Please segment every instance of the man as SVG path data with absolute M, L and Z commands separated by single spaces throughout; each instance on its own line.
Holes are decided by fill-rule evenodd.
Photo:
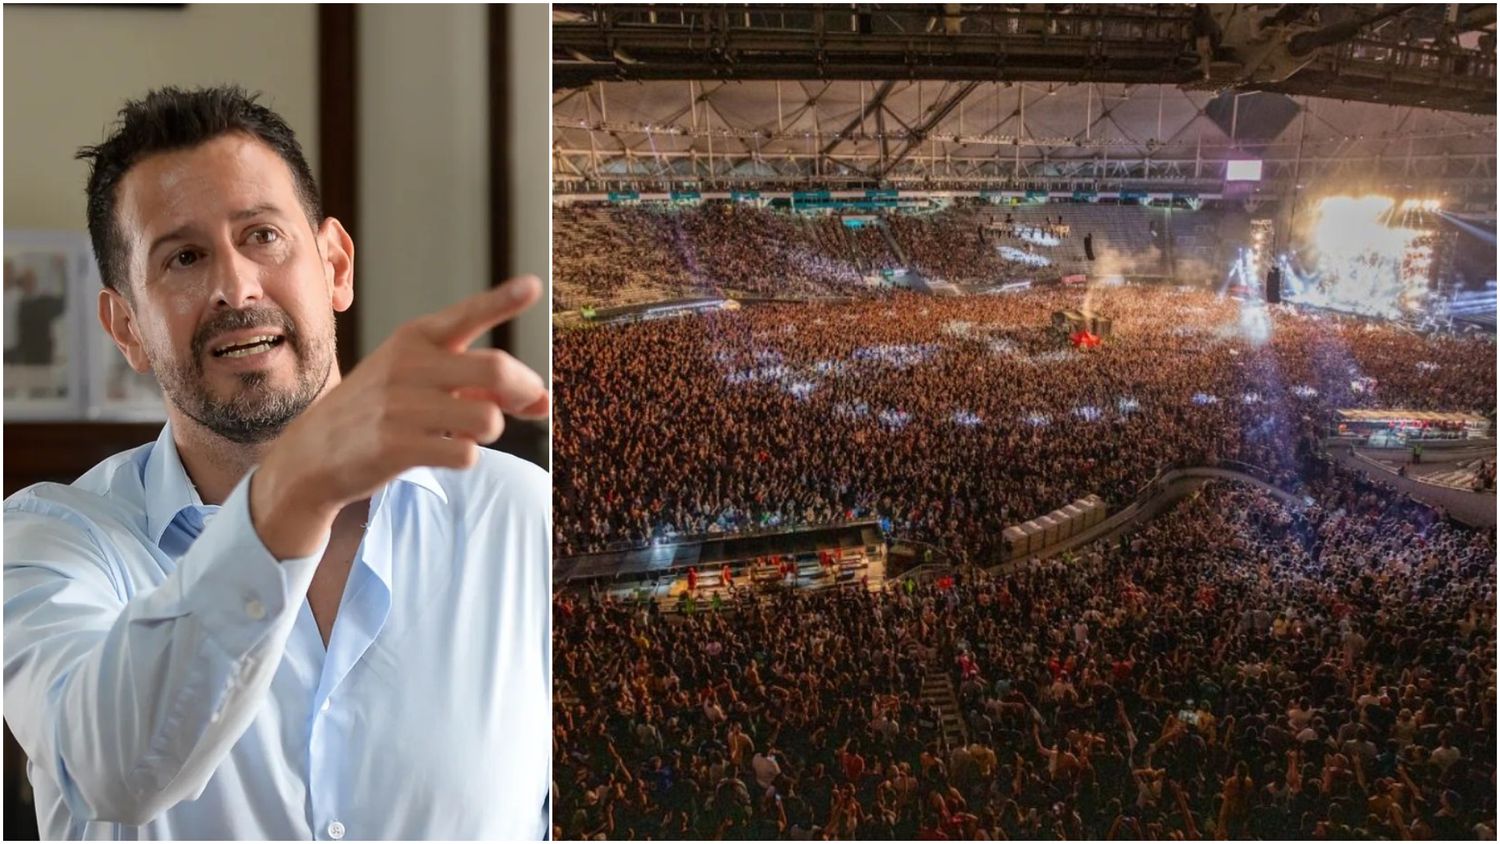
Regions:
M 4 362 L 9 368 L 6 374 L 12 395 L 34 398 L 55 398 L 62 394 L 67 379 L 57 369 L 54 338 L 56 324 L 66 311 L 66 300 L 57 293 L 39 291 L 36 268 L 26 265 L 13 274 L 11 261 L 6 261 L 5 292 L 6 341 L 14 345 L 6 348 Z M 62 258 L 52 258 L 57 276 L 63 275 Z
M 65 312 L 65 300 L 59 293 L 39 291 L 35 269 L 27 268 L 21 271 L 19 281 L 22 296 L 17 305 L 18 322 L 16 363 L 26 366 L 50 367 L 57 362 L 54 347 L 53 325 Z
M 135 370 L 155 374 L 167 400 L 169 421 L 155 442 L 105 460 L 71 485 L 41 484 L 5 501 L 5 719 L 27 754 L 41 832 L 46 838 L 539 838 L 547 832 L 550 724 L 548 476 L 528 463 L 479 447 L 500 436 L 504 413 L 542 418 L 550 401 L 541 378 L 504 353 L 466 347 L 538 298 L 537 280 L 523 278 L 401 327 L 345 378 L 334 363 L 334 312 L 348 309 L 354 293 L 353 242 L 337 220 L 322 216 L 316 186 L 294 135 L 281 118 L 235 87 L 185 92 L 169 87 L 127 104 L 111 137 L 79 155 L 91 161 L 87 219 L 105 286 L 99 297 L 100 323 Z

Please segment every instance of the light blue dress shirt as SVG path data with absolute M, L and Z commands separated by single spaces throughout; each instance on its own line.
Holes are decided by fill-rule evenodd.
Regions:
M 183 468 L 168 425 L 156 442 L 107 459 L 71 485 L 39 484 L 4 501 L 4 718 L 26 752 L 43 838 L 191 838 L 195 839 L 542 838 L 549 830 L 546 808 L 550 777 L 550 482 L 544 470 L 487 448 L 471 471 L 417 468 L 400 475 L 372 499 L 368 529 L 354 560 L 327 649 L 304 596 L 323 551 L 305 558 L 275 561 L 251 527 L 247 475 L 220 506 L 204 506 Z

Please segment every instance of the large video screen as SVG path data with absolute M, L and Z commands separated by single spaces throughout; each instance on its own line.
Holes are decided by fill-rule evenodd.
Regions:
M 1226 181 L 1242 181 L 1259 182 L 1262 177 L 1262 162 L 1258 160 L 1237 160 L 1227 162 Z

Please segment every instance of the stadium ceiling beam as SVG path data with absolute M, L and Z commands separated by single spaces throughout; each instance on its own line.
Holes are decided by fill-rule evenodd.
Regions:
M 1362 154 L 1335 154 L 1301 156 L 1300 161 L 1304 164 L 1318 165 L 1345 162 L 1381 162 L 1395 166 L 1408 159 L 1414 162 L 1462 162 L 1467 164 L 1475 161 L 1494 162 L 1495 152 L 1450 153 L 1440 152 L 1412 155 L 1383 155 L 1377 152 Z M 1149 161 L 1153 167 L 1190 166 L 1196 162 L 1194 158 L 1162 158 L 1154 156 L 1125 156 L 1111 157 L 1110 163 L 1143 164 Z M 955 162 L 996 162 L 994 155 L 935 155 L 915 152 L 907 158 L 925 161 L 948 160 Z M 879 160 L 879 152 L 851 152 L 829 157 L 843 164 L 875 162 Z M 804 162 L 824 158 L 817 151 L 800 153 L 791 152 L 763 159 L 768 162 L 777 159 Z M 1093 164 L 1097 157 L 1087 155 L 1072 157 L 1051 157 L 1049 163 Z M 659 156 L 664 159 L 691 159 L 702 154 L 691 150 L 662 151 Z M 1291 164 L 1300 159 L 1294 156 L 1276 156 L 1261 159 L 1267 166 Z M 565 156 L 586 157 L 590 152 L 586 149 L 560 147 L 554 152 Z M 1223 167 L 1226 162 L 1221 159 L 1203 162 L 1205 166 Z M 1039 158 L 1026 159 L 1031 163 L 1041 163 Z M 745 158 L 743 154 L 736 154 L 735 158 Z M 632 159 L 639 157 L 631 154 Z
M 998 121 L 980 134 L 988 135 L 998 133 L 1004 126 L 1021 113 L 1021 99 L 1025 96 L 1024 86 L 1016 86 L 1017 92 L 1017 106 L 1007 114 L 1000 116 L 1003 111 L 1000 105 L 1000 92 L 1003 88 L 1003 83 L 995 82 L 995 112 L 998 117 Z
M 1400 26 L 1369 25 L 1383 16 L 1403 25 L 1434 24 L 1427 9 L 1403 4 L 1321 27 L 1298 15 L 1265 15 L 1246 5 L 1212 4 L 1217 22 L 1207 32 L 1193 5 L 1142 8 L 1093 4 L 1011 7 L 956 4 L 935 17 L 932 6 L 855 4 L 835 6 L 760 5 L 743 7 L 555 4 L 553 28 L 553 80 L 555 88 L 576 88 L 600 80 L 885 80 L 1107 82 L 1191 85 L 1217 91 L 1229 88 L 1495 114 L 1495 50 L 1463 48 L 1450 38 L 1414 43 L 1400 39 Z M 1447 33 L 1494 26 L 1493 4 L 1459 9 L 1459 21 L 1439 25 Z M 1208 34 L 1213 50 L 1200 54 L 1197 41 Z
M 1174 143 L 1188 129 L 1200 120 L 1205 117 L 1208 100 L 1201 104 L 1194 100 L 1193 96 L 1186 90 L 1178 89 L 1179 93 L 1195 108 L 1195 114 L 1191 117 L 1168 138 L 1158 140 L 1158 146 L 1165 147 Z
M 601 156 L 610 157 L 627 148 L 655 155 L 663 148 L 662 139 L 672 139 L 665 147 L 703 152 L 711 133 L 716 157 L 753 153 L 766 160 L 819 153 L 810 144 L 813 136 L 798 134 L 779 136 L 768 131 L 705 129 L 698 134 L 680 130 L 660 130 L 644 126 L 612 124 L 607 132 L 601 128 L 591 131 L 561 119 L 554 124 L 554 147 L 569 148 L 586 143 Z M 957 145 L 973 151 L 970 156 L 1035 160 L 1049 156 L 1082 157 L 1086 153 L 1109 161 L 1144 157 L 1164 162 L 1186 154 L 1209 163 L 1220 160 L 1236 146 L 1226 139 L 1173 141 L 1163 144 L 1139 143 L 1120 138 L 1099 138 L 1083 141 L 1068 138 L 960 135 L 933 131 L 918 143 L 935 143 L 947 155 Z M 1396 157 L 1457 153 L 1493 156 L 1494 131 L 1471 131 L 1462 126 L 1409 133 L 1352 134 L 1333 124 L 1327 124 L 1336 134 L 1312 136 L 1301 130 L 1255 146 L 1263 159 L 1290 158 L 1300 149 L 1307 155 L 1347 155 L 1356 152 L 1374 152 Z M 1320 121 L 1316 110 L 1309 109 L 1299 120 L 1310 125 Z M 884 141 L 911 140 L 917 136 L 885 132 Z M 889 166 L 889 148 L 878 147 Z M 604 136 L 614 142 L 602 145 L 596 141 Z M 1464 141 L 1464 145 L 1454 148 L 1448 140 Z M 624 137 L 628 144 L 613 140 Z M 1396 147 L 1395 141 L 1407 142 Z
M 976 182 L 991 190 L 1043 189 L 1066 190 L 1134 190 L 1215 193 L 1223 188 L 1222 173 L 1201 177 L 1186 177 L 1181 170 L 1164 174 L 1124 167 L 1114 169 L 1107 178 L 1089 174 L 1076 167 L 1012 168 L 1008 162 L 979 162 L 944 163 L 947 172 L 891 172 L 886 183 L 911 188 L 977 189 Z M 664 190 L 681 186 L 694 189 L 774 189 L 775 184 L 811 178 L 812 168 L 784 161 L 780 168 L 765 167 L 771 172 L 738 172 L 721 174 L 706 186 L 699 175 L 678 167 L 662 177 L 629 169 L 612 172 L 595 179 L 570 179 L 559 171 L 553 181 L 559 194 L 597 192 L 604 189 Z M 1465 201 L 1493 203 L 1495 184 L 1465 175 L 1435 170 L 1402 179 L 1412 191 L 1437 190 Z M 1307 185 L 1289 174 L 1273 172 L 1261 182 L 1258 194 L 1264 198 L 1305 196 Z M 1398 175 L 1391 172 L 1354 171 L 1343 177 L 1334 176 L 1334 167 L 1310 174 L 1311 179 L 1337 179 L 1347 184 L 1350 177 L 1383 180 Z M 825 173 L 819 181 L 828 185 L 870 186 L 870 178 L 853 172 Z
M 886 80 L 879 87 L 869 101 L 846 126 L 837 133 L 824 147 L 821 151 L 826 157 L 856 129 L 862 126 L 867 119 L 884 107 L 885 100 L 892 90 L 895 84 L 895 80 Z
M 884 118 L 886 111 L 882 109 L 876 113 L 877 134 L 880 153 L 880 160 L 878 167 L 882 170 L 886 168 L 889 157 L 889 139 L 886 132 Z
M 1077 142 L 1081 135 L 1085 140 L 1091 139 L 1092 129 L 1107 119 L 1133 146 L 1144 147 L 1145 145 L 1124 128 L 1113 116 L 1114 111 L 1131 100 L 1129 94 L 1106 108 L 1103 104 L 1103 98 L 1100 94 L 1101 113 L 1089 121 L 1084 131 L 1074 136 L 1073 140 Z M 1091 103 L 1094 87 L 1093 83 L 1089 83 Z
M 560 150 L 555 150 L 553 156 L 558 172 L 569 171 L 574 175 L 581 177 L 589 175 L 597 179 L 598 173 L 587 174 L 581 170 L 577 165 L 573 163 L 573 157 Z
M 819 101 L 831 88 L 833 83 L 825 81 L 820 89 L 816 94 L 808 95 L 805 87 L 799 82 L 798 87 L 803 91 L 804 101 L 785 118 L 778 118 L 779 123 L 794 124 L 805 114 L 811 111 L 816 119 L 816 108 Z M 789 138 L 792 133 L 786 133 L 779 128 L 778 132 Z
M 870 168 L 855 163 L 858 159 L 852 156 L 840 154 L 842 155 L 821 155 L 817 157 L 824 162 L 851 169 L 869 178 L 876 178 Z M 882 160 L 878 155 L 873 158 L 877 163 Z
M 954 109 L 978 87 L 979 81 L 962 82 L 950 95 L 933 104 L 927 118 L 913 131 L 903 147 L 880 168 L 876 175 L 881 177 L 892 168 L 896 167 L 912 153 L 925 140 L 930 132 L 941 124 Z

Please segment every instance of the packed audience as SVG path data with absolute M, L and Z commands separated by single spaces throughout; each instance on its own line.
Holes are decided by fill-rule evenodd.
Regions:
M 747 205 L 717 204 L 676 208 L 561 206 L 554 209 L 554 304 L 558 310 L 616 305 L 685 296 L 734 294 L 785 297 L 845 295 L 864 289 L 862 266 L 872 273 L 894 265 L 886 245 L 863 235 L 845 235 L 837 230 L 837 217 L 808 218 Z
M 809 218 L 818 245 L 828 253 L 842 259 L 859 268 L 862 273 L 867 274 L 901 267 L 902 263 L 892 250 L 886 235 L 882 233 L 878 215 L 859 215 L 860 226 L 854 227 L 845 224 L 843 215 L 836 213 L 828 213 Z
M 1247 304 L 1182 287 L 1098 286 L 948 298 L 884 292 L 837 302 L 775 302 L 657 321 L 562 330 L 555 339 L 555 552 L 562 557 L 660 540 L 881 516 L 895 535 L 938 544 L 959 562 L 953 573 L 844 588 L 736 590 L 693 614 L 566 589 L 555 598 L 554 837 L 566 839 L 1493 839 L 1495 835 L 1495 531 L 1472 531 L 1321 456 L 1334 408 L 1387 407 L 1495 413 L 1494 338 L 1410 331 L 1391 324 Z M 961 214 L 889 215 L 873 227 L 722 205 L 651 216 L 687 276 L 740 291 L 813 295 L 854 289 L 859 276 L 904 261 L 930 275 L 1003 272 L 985 235 Z M 1252 463 L 1279 491 L 1218 481 L 1132 532 L 1047 563 L 999 563 L 1001 529 L 1095 492 L 1118 508 L 1172 463 Z M 1112 330 L 1098 349 L 1076 349 L 1050 319 L 1067 308 L 1110 317 Z M 755 277 L 792 281 L 755 289 Z
M 736 292 L 780 296 L 816 296 L 862 289 L 861 276 L 854 262 L 823 251 L 804 218 L 747 205 L 727 204 L 708 204 L 674 213 L 689 243 L 684 257 L 692 272 L 712 278 L 720 285 Z
M 845 296 L 866 291 L 865 279 L 904 266 L 921 274 L 960 284 L 996 284 L 1036 274 L 1036 262 L 1017 258 L 1038 248 L 1027 240 L 1067 231 L 1066 224 L 1050 222 L 992 231 L 970 206 L 954 206 L 935 213 L 883 212 L 860 215 L 862 226 L 846 227 L 841 213 L 799 214 L 742 204 L 710 203 L 697 206 L 671 207 L 570 205 L 554 208 L 554 299 L 557 310 L 630 304 L 646 300 L 723 293 L 790 298 Z
M 889 519 L 895 533 L 938 545 L 980 565 L 996 558 L 1001 530 L 1095 492 L 1115 507 L 1133 498 L 1161 468 L 1178 461 L 1239 460 L 1290 477 L 1292 446 L 1325 433 L 1333 407 L 1389 407 L 1494 412 L 1493 339 L 1446 335 L 1416 336 L 1389 325 L 1249 307 L 1205 293 L 1166 288 L 1037 289 L 1011 295 L 944 298 L 901 294 L 836 304 L 780 303 L 658 322 L 560 331 L 555 342 L 555 427 L 556 553 L 561 556 L 646 544 L 658 539 L 879 516 Z M 1079 351 L 1047 325 L 1053 310 L 1085 308 L 1113 318 L 1113 332 L 1098 349 Z
M 920 215 L 911 214 L 891 215 L 885 221 L 902 247 L 911 266 L 919 272 L 957 284 L 1005 282 L 1011 278 L 1029 274 L 1030 270 L 1004 258 L 991 241 L 978 217 L 965 208 L 951 208 L 934 214 Z
M 681 296 L 716 293 L 705 280 L 690 275 L 675 249 L 681 237 L 667 216 L 636 208 L 624 207 L 608 209 L 584 206 L 555 206 L 553 210 L 553 259 L 554 305 L 558 311 L 593 305 L 622 304 Z
M 966 570 L 933 582 L 889 580 L 883 588 L 741 594 L 721 611 L 682 617 L 593 595 L 559 594 L 555 607 L 555 837 L 563 839 L 1370 839 L 1495 838 L 1495 564 L 1493 531 L 1479 535 L 1295 447 L 1298 464 L 1295 498 L 1232 484 L 1212 485 L 1130 536 L 1093 545 L 1073 559 L 1003 571 Z M 924 694 L 924 679 L 947 673 L 954 689 L 942 699 Z M 942 717 L 955 711 L 963 727 L 956 739 Z

